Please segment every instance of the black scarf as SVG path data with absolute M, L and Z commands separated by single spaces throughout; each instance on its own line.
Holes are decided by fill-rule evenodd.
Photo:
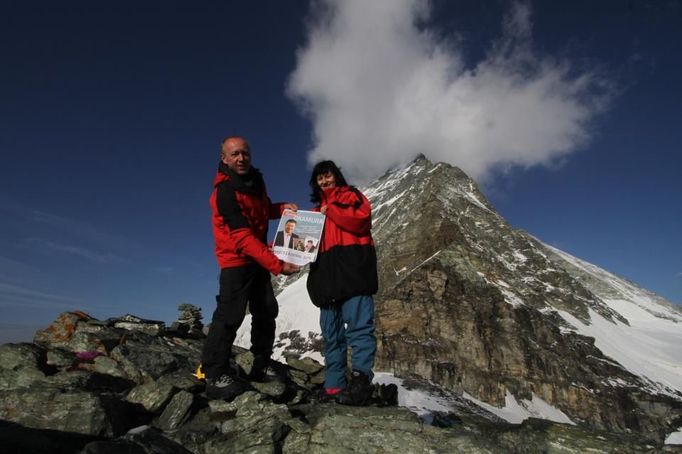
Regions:
M 220 172 L 229 176 L 235 190 L 244 193 L 253 194 L 259 196 L 263 194 L 265 186 L 264 187 L 264 182 L 261 172 L 253 166 L 249 169 L 248 173 L 244 175 L 239 175 L 221 161 L 219 164 L 219 170 Z

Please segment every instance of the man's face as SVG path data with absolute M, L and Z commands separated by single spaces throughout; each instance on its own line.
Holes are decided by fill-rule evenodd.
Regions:
M 319 187 L 323 190 L 334 188 L 336 185 L 336 180 L 334 174 L 331 172 L 328 172 L 317 175 L 316 180 Z
M 244 139 L 238 138 L 230 138 L 223 143 L 222 150 L 222 162 L 228 166 L 232 170 L 239 175 L 244 175 L 248 173 L 251 167 L 251 154 L 249 145 Z
M 285 231 L 288 235 L 289 234 L 293 233 L 294 230 L 296 225 L 295 222 L 286 222 L 285 225 Z

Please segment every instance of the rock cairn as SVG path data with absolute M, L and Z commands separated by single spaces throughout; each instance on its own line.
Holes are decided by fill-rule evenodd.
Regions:
M 203 316 L 200 308 L 191 304 L 183 303 L 178 306 L 178 309 L 181 313 L 179 318 L 171 326 L 171 330 L 187 337 L 195 338 L 199 339 L 205 336 L 203 332 L 204 325 L 201 321 Z

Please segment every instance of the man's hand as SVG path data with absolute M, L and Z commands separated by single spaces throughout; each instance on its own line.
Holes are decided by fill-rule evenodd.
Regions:
M 327 205 L 324 205 L 320 207 L 320 213 L 324 215 L 325 214 L 326 214 L 327 209 Z
M 283 209 L 287 210 L 287 209 L 295 212 L 299 209 L 295 203 L 286 203 L 284 204 L 283 205 Z
M 281 274 L 286 275 L 290 275 L 299 272 L 301 268 L 298 266 L 288 262 L 283 262 L 283 266 L 282 269 Z

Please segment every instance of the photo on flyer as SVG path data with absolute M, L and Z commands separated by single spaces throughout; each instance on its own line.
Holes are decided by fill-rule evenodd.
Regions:
M 281 260 L 301 266 L 315 261 L 324 225 L 325 216 L 318 212 L 299 210 L 295 212 L 290 210 L 285 210 L 278 225 L 273 242 L 273 251 Z

